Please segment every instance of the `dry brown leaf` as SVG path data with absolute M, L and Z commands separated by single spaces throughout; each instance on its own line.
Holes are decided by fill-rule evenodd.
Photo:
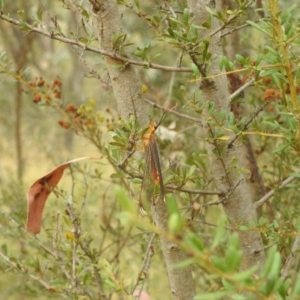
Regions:
M 42 219 L 42 215 L 45 204 L 47 199 L 49 195 L 52 191 L 55 186 L 57 185 L 61 178 L 65 169 L 72 163 L 87 159 L 96 159 L 89 157 L 83 157 L 81 158 L 75 159 L 62 164 L 46 175 L 42 177 L 33 183 L 29 189 L 27 196 L 28 207 L 27 216 L 27 226 L 26 224 L 27 231 L 37 234 L 40 232 Z

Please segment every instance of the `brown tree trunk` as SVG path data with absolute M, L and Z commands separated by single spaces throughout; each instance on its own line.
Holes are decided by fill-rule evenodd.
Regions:
M 139 82 L 134 69 L 131 65 L 125 65 L 120 68 L 114 67 L 123 63 L 111 57 L 104 57 L 107 66 L 119 112 L 123 119 L 129 118 L 130 114 L 135 114 L 140 124 L 143 126 L 147 125 L 148 119 L 145 108 L 145 103 L 142 98 L 141 89 L 141 85 Z M 178 269 L 174 269 L 173 265 L 186 259 L 186 255 L 182 253 L 176 245 L 169 242 L 168 240 L 161 236 L 160 238 L 164 259 L 166 266 L 172 295 L 175 300 L 191 300 L 195 293 L 194 284 L 190 267 Z M 97 0 L 90 0 L 95 13 L 96 33 L 98 31 L 101 48 L 112 52 L 119 50 L 113 47 L 113 40 L 116 33 L 122 33 L 122 28 L 121 19 L 116 0 L 109 0 L 105 1 Z M 158 228 L 164 231 L 168 231 L 168 212 L 164 201 L 157 201 L 156 205 L 152 205 L 152 212 L 153 220 Z
M 225 212 L 229 219 L 233 230 L 242 224 L 247 225 L 252 221 L 256 225 L 257 218 L 255 208 L 251 200 L 251 196 L 249 188 L 242 175 L 237 172 L 241 166 L 241 159 L 238 146 L 235 144 L 230 148 L 213 138 L 213 128 L 209 133 L 212 139 L 212 143 L 208 144 L 207 148 L 211 162 L 212 173 L 214 174 L 215 182 L 218 189 L 229 196 L 223 204 Z M 243 256 L 241 270 L 257 265 L 260 270 L 262 266 L 265 258 L 262 241 L 260 233 L 255 230 L 250 230 L 242 231 L 238 230 Z M 215 112 L 226 111 L 229 115 L 230 109 L 229 94 L 227 84 L 227 80 L 225 76 L 221 76 L 211 80 L 205 80 L 201 82 L 200 87 L 202 94 L 203 101 L 214 101 L 215 105 Z M 208 18 L 208 13 L 205 7 L 212 4 L 211 8 L 215 9 L 213 1 L 188 0 L 188 5 L 191 12 L 195 18 L 195 24 L 200 25 Z M 223 54 L 220 39 L 220 32 L 210 38 L 210 50 L 213 56 L 207 76 L 220 73 L 218 65 L 218 57 Z M 212 17 L 212 30 L 216 29 L 219 25 L 216 19 Z M 234 170 L 230 166 L 234 158 L 238 160 Z M 219 157 L 215 154 L 219 152 Z M 227 125 L 225 120 L 225 127 Z

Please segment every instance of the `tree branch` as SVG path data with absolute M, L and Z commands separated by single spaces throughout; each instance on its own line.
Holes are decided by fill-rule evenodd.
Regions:
M 29 33 L 34 32 L 46 36 L 50 38 L 64 43 L 69 44 L 80 47 L 85 51 L 88 51 L 109 57 L 114 59 L 125 64 L 130 64 L 150 68 L 164 71 L 173 72 L 180 72 L 191 73 L 193 72 L 191 68 L 183 67 L 178 67 L 166 66 L 149 62 L 143 61 L 139 61 L 135 60 L 119 55 L 112 51 L 109 51 L 102 49 L 95 48 L 88 45 L 77 40 L 72 39 L 58 35 L 52 32 L 49 32 L 39 27 L 34 26 L 26 22 L 20 22 L 7 16 L 0 12 L 0 19 L 20 27 L 27 28 Z
M 231 100 L 235 98 L 237 96 L 244 90 L 250 86 L 253 85 L 254 81 L 255 83 L 255 79 L 254 78 L 250 78 L 247 82 L 235 91 L 229 96 L 230 101 Z
M 211 32 L 206 36 L 203 40 L 211 37 L 215 35 L 224 29 L 238 17 L 249 7 L 254 3 L 254 0 L 252 0 L 248 2 L 249 3 L 245 5 L 245 9 L 244 10 L 240 10 L 237 14 L 233 15 L 230 16 L 226 22 L 222 24 L 222 25 Z
M 292 247 L 291 252 L 285 263 L 285 264 L 281 272 L 281 275 L 284 281 L 287 278 L 290 267 L 291 268 L 293 260 L 295 259 L 295 253 L 300 247 L 300 236 L 297 236 L 295 239 L 295 240 Z
M 224 194 L 223 192 L 214 191 L 208 190 L 199 190 L 185 189 L 178 187 L 167 186 L 165 187 L 166 193 L 169 190 L 173 190 L 187 193 L 192 194 L 210 195 L 220 195 L 220 196 Z
M 263 105 L 259 108 L 259 109 L 255 111 L 253 115 L 244 126 L 240 132 L 231 140 L 227 146 L 227 148 L 231 148 L 236 140 L 237 140 L 240 135 L 242 135 L 245 130 L 247 130 L 248 127 L 254 119 L 260 112 L 264 110 L 264 109 L 269 103 L 269 101 L 268 101 Z
M 133 294 L 140 282 L 143 278 L 148 276 L 148 274 L 147 273 L 150 266 L 151 256 L 152 258 L 153 252 L 153 243 L 156 235 L 154 234 L 153 233 L 148 243 L 142 267 L 139 273 L 139 275 L 134 286 L 132 290 L 132 292 Z M 143 288 L 144 281 L 143 281 L 140 289 L 138 292 L 138 299 L 140 299 L 140 296 L 142 292 Z
M 198 124 L 202 127 L 206 128 L 207 127 L 205 123 L 201 120 L 197 118 L 191 116 L 178 112 L 174 109 L 167 112 L 177 116 L 181 118 L 184 118 Z M 163 110 L 165 110 L 165 107 L 158 104 L 149 99 L 145 98 L 144 97 L 144 101 L 151 105 L 153 108 L 157 108 Z
M 274 195 L 276 190 L 279 190 L 286 186 L 288 184 L 295 179 L 295 176 L 290 176 L 284 180 L 277 188 L 270 191 L 265 195 L 257 201 L 254 204 L 255 208 L 257 208 L 263 204 L 270 198 Z M 298 171 L 297 174 L 300 174 L 300 171 Z
M 149 121 L 145 108 L 141 91 L 141 85 L 135 72 L 131 65 L 130 60 L 126 59 L 126 66 L 121 70 L 115 68 L 115 64 L 125 60 L 119 59 L 116 55 L 104 57 L 109 74 L 120 114 L 123 119 L 129 118 L 131 114 L 135 115 L 141 126 L 146 126 Z M 172 295 L 174 299 L 191 300 L 195 294 L 194 284 L 191 269 L 190 267 L 180 268 L 174 268 L 174 264 L 181 262 L 187 259 L 186 254 L 175 244 L 164 236 L 160 235 L 161 246 L 168 275 Z M 117 1 L 113 0 L 99 1 L 101 0 L 90 0 L 91 5 L 95 13 L 95 30 L 99 35 L 99 39 L 102 48 L 109 53 L 112 48 L 113 41 L 116 33 L 122 31 L 121 17 L 118 10 Z M 162 198 L 155 202 L 150 202 L 151 206 L 153 221 L 158 229 L 163 232 L 168 231 L 168 222 L 169 214 L 165 203 Z M 151 63 L 142 63 L 141 66 L 151 67 Z M 98 5 L 101 1 L 101 9 L 97 10 Z M 172 68 L 173 72 L 179 68 Z
M 235 191 L 228 196 L 228 200 L 223 202 L 224 209 L 233 227 L 251 222 L 257 223 L 256 211 L 253 205 L 249 187 L 245 182 L 243 175 L 237 172 L 242 166 L 239 148 L 235 147 L 228 148 L 224 142 L 216 140 L 213 135 L 213 140 L 211 144 L 207 144 L 208 156 L 210 159 L 210 167 L 214 177 L 215 183 L 218 189 L 226 194 L 232 187 L 236 186 Z M 220 41 L 220 31 L 228 25 L 227 23 L 220 26 L 215 18 L 211 18 L 211 31 L 207 33 L 206 37 L 210 37 L 209 44 L 209 50 L 213 55 L 209 65 L 209 69 L 207 75 L 212 81 L 212 86 L 205 86 L 200 83 L 201 95 L 201 101 L 211 101 L 215 104 L 214 109 L 215 113 L 222 112 L 230 113 L 230 102 L 226 78 L 220 71 L 217 58 L 223 55 L 223 50 Z M 263 266 L 265 258 L 263 250 L 257 254 L 253 254 L 255 250 L 263 248 L 262 240 L 259 232 L 250 231 L 238 231 L 239 236 L 243 253 L 240 269 L 244 270 L 256 265 L 259 273 Z M 188 0 L 187 2 L 191 13 L 193 13 L 195 25 L 201 25 L 210 17 L 206 9 L 206 5 L 210 5 L 215 10 L 214 4 L 220 5 L 220 1 L 208 1 Z M 228 121 L 224 120 L 222 123 L 223 128 L 228 127 Z M 235 166 L 235 171 L 231 166 L 233 159 L 237 159 Z M 208 123 L 209 131 L 213 133 L 211 126 Z M 213 74 L 220 74 L 220 76 L 210 76 Z M 233 19 L 230 16 L 230 23 Z M 237 186 L 237 182 L 241 182 Z

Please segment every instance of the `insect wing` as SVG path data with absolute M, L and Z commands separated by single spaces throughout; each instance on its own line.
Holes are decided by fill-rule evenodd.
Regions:
M 164 192 L 164 188 L 160 163 L 159 154 L 155 138 L 153 135 L 153 140 L 149 145 L 151 161 L 151 166 L 150 164 L 151 170 L 151 175 L 153 183 L 157 186 L 159 185 L 160 191 L 160 195 L 163 196 Z
M 145 214 L 144 206 L 145 202 L 148 203 L 154 200 L 157 197 L 158 193 L 163 200 L 164 193 L 164 189 L 161 170 L 159 157 L 158 150 L 155 139 L 153 133 L 149 138 L 145 152 L 145 168 L 142 185 L 141 193 L 139 203 L 141 214 Z

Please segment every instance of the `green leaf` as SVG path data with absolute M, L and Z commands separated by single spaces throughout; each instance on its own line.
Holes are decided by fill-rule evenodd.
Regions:
M 28 26 L 28 24 L 22 21 L 20 21 L 21 26 L 22 24 L 22 29 L 20 30 L 29 31 L 32 29 Z
M 263 71 L 265 70 L 261 71 L 260 75 L 261 77 L 270 76 L 270 75 L 278 72 L 278 68 L 273 68 L 265 71 Z
M 253 275 L 257 270 L 257 266 L 255 266 L 248 269 L 246 271 L 238 272 L 233 275 L 232 275 L 231 279 L 246 283 L 248 284 L 253 282 Z
M 263 267 L 263 269 L 260 276 L 262 278 L 267 278 L 272 267 L 275 254 L 277 250 L 276 246 L 273 247 L 272 246 L 268 252 L 267 258 Z
M 88 10 L 83 9 L 81 15 L 82 13 L 82 16 L 86 17 L 88 20 L 90 16 L 89 15 L 87 11 Z
M 118 69 L 120 69 L 124 67 L 124 64 L 115 64 L 114 63 L 113 68 Z
M 241 55 L 240 54 L 236 54 L 235 58 L 237 58 L 235 59 L 243 65 L 247 62 L 246 61 L 245 58 Z
M 230 239 L 228 248 L 226 249 L 225 256 L 225 260 L 227 265 L 227 269 L 229 269 L 235 271 L 239 266 L 241 262 L 242 258 L 242 252 L 240 249 L 239 242 L 239 238 L 237 234 L 235 232 L 231 237 Z
M 296 3 L 294 4 L 290 7 L 285 10 L 283 14 L 282 12 L 281 19 L 281 23 L 282 25 L 286 23 L 288 19 L 289 20 L 290 19 L 292 11 L 297 7 L 297 4 Z
M 224 286 L 227 291 L 231 291 L 235 289 L 234 285 L 231 284 L 231 283 L 224 279 L 222 279 L 223 286 Z
M 134 0 L 134 2 L 135 4 L 138 9 L 139 11 L 140 9 L 140 5 L 138 0 Z
M 224 66 L 224 56 L 220 56 L 219 59 L 219 69 L 222 70 Z
M 196 234 L 192 232 L 188 232 L 184 239 L 186 244 L 193 250 L 197 252 L 202 252 L 204 248 L 203 242 L 202 241 Z
M 215 255 L 211 255 L 210 260 L 213 265 L 222 271 L 225 272 L 227 271 L 227 267 L 225 263 L 224 264 L 224 260 Z
M 297 231 L 300 231 L 300 217 L 298 217 L 295 221 L 295 227 Z
M 291 144 L 291 142 L 286 143 L 282 144 L 271 151 L 273 152 L 271 153 L 275 153 L 280 152 L 288 148 Z
M 230 140 L 232 138 L 228 135 L 223 135 L 219 137 L 218 136 L 217 140 L 221 140 L 226 141 Z
M 18 10 L 17 13 L 22 20 L 24 20 L 25 17 L 24 10 Z
M 277 76 L 275 76 L 275 74 L 271 74 L 271 77 L 275 84 L 278 88 L 281 88 L 280 83 L 280 82 Z M 279 73 L 275 73 L 277 74 Z
M 212 249 L 216 248 L 220 243 L 222 239 L 225 235 L 226 231 L 225 226 L 225 221 L 221 219 L 219 220 L 218 226 L 215 233 L 213 242 L 211 246 Z
M 79 37 L 79 41 L 85 44 L 89 43 L 88 42 L 88 39 L 87 39 L 83 37 Z
M 216 16 L 216 14 L 210 7 L 206 6 L 205 8 L 211 15 Z
M 187 8 L 185 8 L 183 14 L 183 19 L 187 24 L 189 20 L 189 9 Z
M 115 190 L 115 195 L 117 200 L 120 204 L 122 208 L 122 210 L 134 212 L 136 210 L 134 205 L 132 201 L 127 197 L 126 193 L 123 189 L 118 186 L 117 187 Z
M 183 27 L 184 27 L 184 24 L 179 20 L 175 18 L 172 18 L 171 16 L 170 20 L 175 23 Z
M 165 185 L 171 181 L 172 179 L 173 181 L 174 175 L 171 174 L 169 175 L 165 178 L 164 179 L 164 185 Z
M 258 30 L 262 32 L 267 34 L 267 35 L 271 36 L 272 35 L 260 26 L 254 22 L 248 20 L 248 21 L 245 22 L 247 23 Z
M 212 101 L 210 101 L 208 106 L 208 110 L 209 114 L 213 114 L 215 106 L 215 103 Z
M 188 177 L 191 177 L 195 171 L 196 169 L 196 165 L 192 165 L 189 170 L 188 175 Z
M 179 214 L 175 213 L 174 213 L 172 214 L 171 214 L 168 220 L 168 228 L 170 232 L 174 234 L 175 233 L 176 233 L 178 228 L 180 224 L 180 218 Z
M 290 175 L 296 178 L 300 178 L 300 173 L 293 173 L 291 174 Z
M 180 214 L 180 210 L 178 206 L 177 202 L 173 195 L 167 195 L 166 198 L 166 203 L 169 214 L 171 215 L 175 213 L 178 214 Z
M 198 77 L 201 77 L 201 75 L 197 66 L 195 65 L 197 64 L 192 63 L 191 66 L 192 69 L 194 74 Z
M 300 292 L 300 272 L 298 272 L 297 278 L 294 284 L 294 288 L 291 293 L 290 298 L 291 299 L 296 299 L 296 296 L 299 296 Z
M 174 268 L 178 268 L 178 269 L 187 267 L 194 263 L 194 259 L 192 258 L 188 258 L 190 259 L 186 259 L 177 263 L 172 264 L 173 269 Z
M 249 300 L 249 298 L 242 295 L 236 294 L 231 296 L 231 300 Z
M 268 274 L 268 277 L 275 277 L 279 276 L 281 267 L 281 257 L 280 253 L 276 251 L 273 258 L 273 262 Z

